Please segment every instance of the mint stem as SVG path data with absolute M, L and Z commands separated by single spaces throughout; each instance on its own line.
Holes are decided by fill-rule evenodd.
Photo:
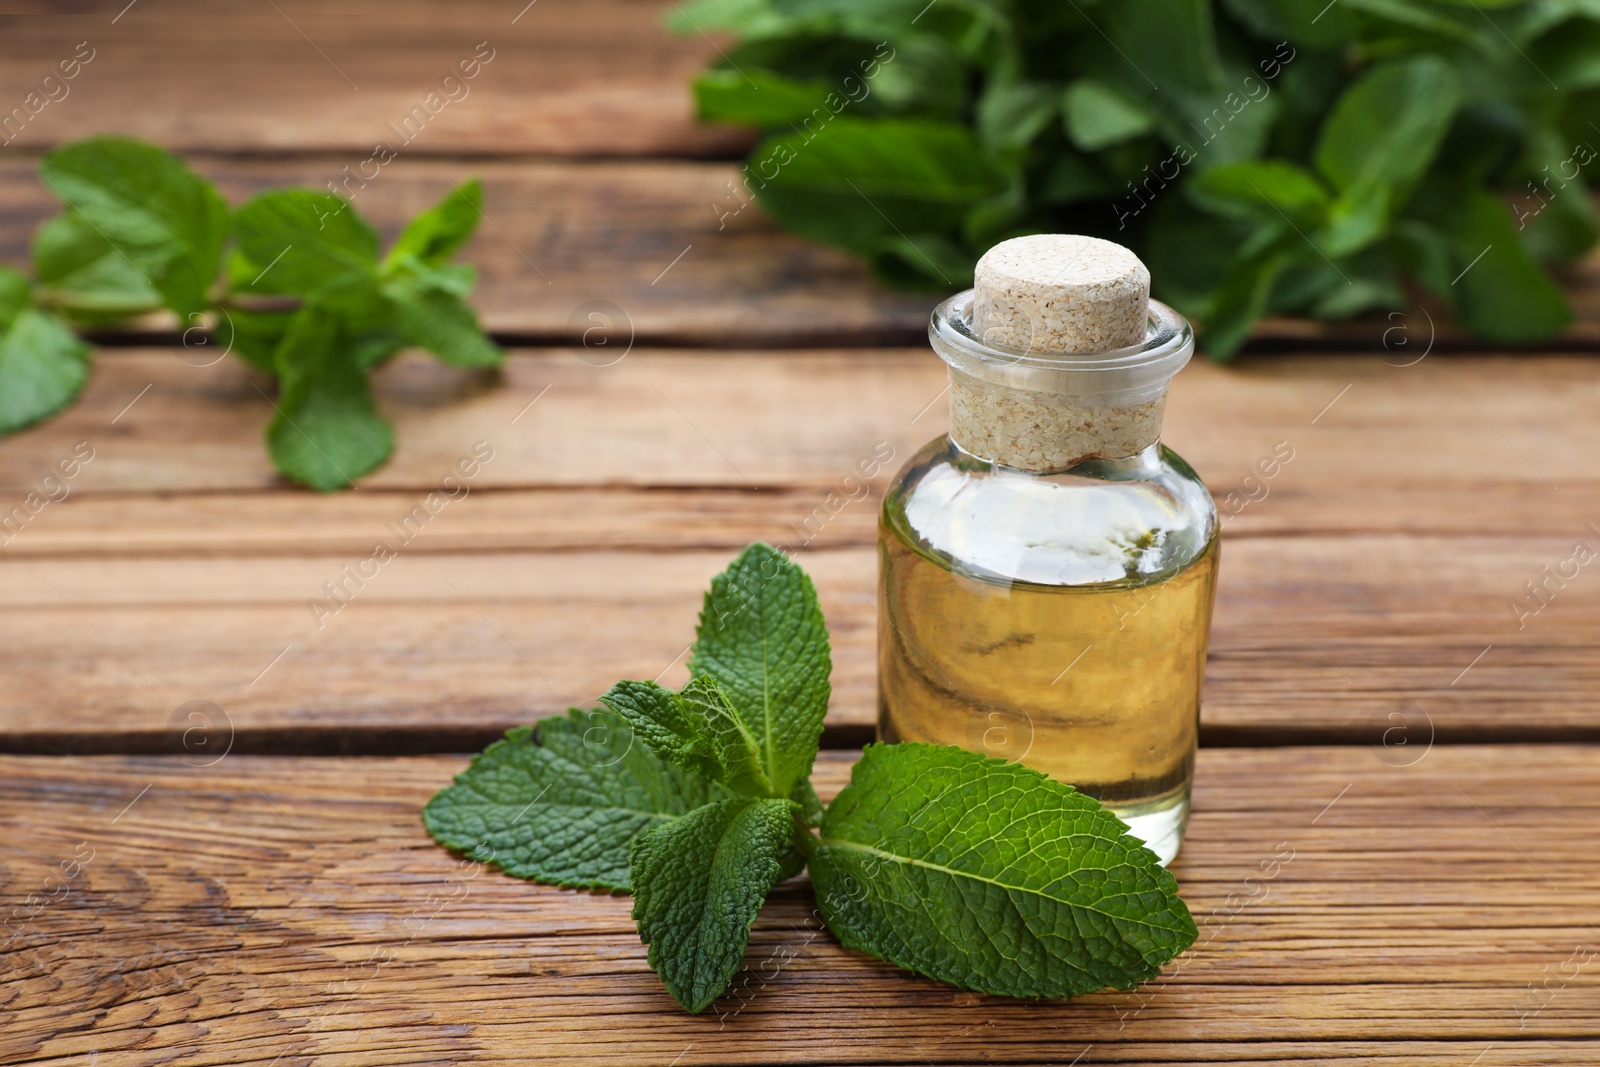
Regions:
M 797 813 L 794 816 L 794 832 L 791 843 L 808 861 L 818 846 L 818 840 L 809 827 L 805 825 L 801 814 Z

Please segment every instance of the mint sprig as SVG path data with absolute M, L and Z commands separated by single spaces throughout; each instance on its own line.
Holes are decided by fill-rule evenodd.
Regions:
M 0 433 L 14 432 L 72 401 L 87 382 L 89 349 L 58 318 L 31 305 L 27 279 L 17 272 L 0 266 Z
M 714 579 L 702 612 L 688 685 L 677 693 L 652 682 L 620 681 L 601 698 L 608 710 L 579 711 L 516 730 L 484 752 L 424 809 L 424 823 L 436 839 L 518 876 L 552 884 L 633 891 L 639 934 L 668 992 L 688 1011 L 701 1012 L 718 998 L 740 966 L 759 907 L 775 885 L 809 865 L 821 915 L 843 944 L 965 989 L 1021 997 L 1063 997 L 1145 981 L 1193 941 L 1197 931 L 1170 872 L 1099 802 L 1032 770 L 945 745 L 871 745 L 855 766 L 851 782 L 825 810 L 808 781 L 828 700 L 830 662 L 826 629 L 813 585 L 802 569 L 770 546 L 755 543 Z
M 187 340 L 209 328 L 214 343 L 280 382 L 275 414 L 266 431 L 267 448 L 280 474 L 321 491 L 345 488 L 386 461 L 393 448 L 393 431 L 373 405 L 368 382 L 371 371 L 403 348 L 420 348 L 455 366 L 492 368 L 504 359 L 465 300 L 476 281 L 473 270 L 448 260 L 471 237 L 482 214 L 482 187 L 474 180 L 455 187 L 439 204 L 413 219 L 382 260 L 378 233 L 347 201 L 331 194 L 292 189 L 263 192 L 232 213 L 217 190 L 177 157 L 155 146 L 124 138 L 98 137 L 68 145 L 43 158 L 40 178 L 63 202 L 64 212 L 41 225 L 32 247 L 34 280 L 0 267 L 0 433 L 9 433 L 50 416 L 72 401 L 87 380 L 89 348 L 73 334 L 163 309 L 174 313 Z
M 911 0 L 798 3 L 791 0 L 686 0 L 667 13 L 670 26 L 689 36 L 721 29 L 734 39 L 692 84 L 701 119 L 754 126 L 766 134 L 748 156 L 741 187 L 716 210 L 732 213 L 753 196 L 778 225 L 858 254 L 891 284 L 947 290 L 970 285 L 975 261 L 988 246 L 1018 234 L 1068 231 L 1111 238 L 1134 248 L 1150 267 L 1158 297 L 1201 321 L 1206 348 L 1217 359 L 1234 353 L 1263 314 L 1335 319 L 1408 306 L 1417 287 L 1450 304 L 1463 328 L 1487 342 L 1524 343 L 1551 338 L 1573 319 L 1550 268 L 1584 257 L 1600 233 L 1590 189 L 1600 178 L 1595 54 L 1600 35 L 1600 6 L 1528 0 L 1477 3 L 1394 0 L 1307 4 L 1286 0 L 1129 0 L 1091 4 L 955 3 L 926 6 Z
M 649 747 L 664 759 L 701 773 L 745 795 L 757 797 L 777 797 L 763 762 L 761 744 L 733 706 L 727 694 L 715 680 L 705 676 L 694 679 L 677 694 L 652 682 L 621 681 L 600 698 L 602 703 L 625 718 Z

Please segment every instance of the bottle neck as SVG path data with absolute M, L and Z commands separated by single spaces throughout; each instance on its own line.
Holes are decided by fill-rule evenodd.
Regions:
M 951 434 L 949 438 L 956 450 L 973 462 L 1020 474 L 1042 477 L 1080 475 L 1102 481 L 1130 481 L 1146 479 L 1160 472 L 1163 466 L 1161 441 L 1157 440 L 1132 455 L 1111 458 L 1103 457 L 1089 457 L 1063 469 L 1039 470 L 1011 466 L 977 454 L 962 445 L 961 441 Z
M 951 366 L 950 435 L 961 451 L 995 465 L 1035 473 L 1060 473 L 1090 460 L 1113 461 L 1137 457 L 1158 445 L 1166 394 L 1163 382 L 1158 392 L 1127 400 L 1079 395 L 1060 391 L 1022 388 L 977 378 Z

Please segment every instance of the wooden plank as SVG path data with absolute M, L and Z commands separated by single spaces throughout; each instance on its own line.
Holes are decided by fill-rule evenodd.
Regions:
M 559 352 L 518 353 L 499 386 L 407 358 L 385 373 L 380 402 L 400 426 L 397 458 L 359 491 L 328 497 L 276 487 L 257 437 L 270 405 L 237 367 L 189 368 L 172 352 L 123 352 L 103 358 L 87 397 L 62 417 L 0 446 L 7 515 L 79 441 L 91 441 L 95 458 L 0 550 L 1 630 L 21 681 L 0 704 L 2 743 L 14 748 L 164 749 L 175 707 L 199 698 L 222 704 L 248 747 L 382 750 L 480 742 L 508 726 L 593 698 L 617 677 L 676 677 L 705 582 L 746 542 L 759 538 L 800 548 L 819 579 L 837 650 L 833 725 L 866 730 L 874 718 L 874 511 L 887 474 L 942 425 L 942 367 L 929 353 L 802 353 L 763 358 L 639 350 L 615 366 L 595 369 Z M 1546 586 L 1548 606 L 1520 619 L 1513 605 L 1572 557 L 1575 542 L 1600 543 L 1592 528 L 1595 378 L 1586 359 L 1431 361 L 1401 372 L 1374 358 L 1300 358 L 1185 369 L 1172 398 L 1170 439 L 1208 475 L 1217 498 L 1269 489 L 1230 520 L 1203 719 L 1210 740 L 1380 736 L 1396 716 L 1446 737 L 1592 737 L 1600 611 L 1585 570 Z M 395 532 L 482 435 L 496 457 L 413 538 Z M 382 539 L 400 552 L 358 588 L 348 576 Z M 1270 481 L 1243 481 L 1284 440 L 1295 455 Z M 851 472 L 892 450 L 865 494 Z M 349 607 L 329 598 L 323 583 L 344 583 Z
M 36 92 L 27 123 L 7 130 L 15 149 L 49 146 L 112 130 L 187 152 L 335 152 L 355 170 L 379 141 L 404 154 L 700 155 L 737 153 L 751 140 L 746 132 L 696 123 L 688 83 L 717 51 L 705 36 L 673 36 L 661 23 L 670 8 L 656 0 L 588 0 L 581 4 L 532 4 L 458 0 L 445 7 L 423 0 L 358 0 L 329 7 L 304 0 L 277 0 L 272 4 L 178 0 L 140 4 L 104 0 L 79 4 L 66 16 L 54 7 L 6 17 L 0 40 L 0 99 L 7 114 Z M 75 57 L 88 57 L 71 80 L 39 83 Z M 475 77 L 463 79 L 458 63 L 476 59 Z
M 680 161 L 443 160 L 407 155 L 392 162 L 372 182 L 345 186 L 359 209 L 390 239 L 412 217 L 472 173 L 485 180 L 487 221 L 462 255 L 478 267 L 481 281 L 473 298 L 487 327 L 514 342 L 568 342 L 593 363 L 606 362 L 632 337 L 639 343 L 771 346 L 925 344 L 927 317 L 940 296 L 887 291 L 872 280 L 864 266 L 847 255 L 779 230 L 754 204 L 742 210 L 735 164 Z M 1376 353 L 1397 372 L 1449 350 L 1479 350 L 1436 311 L 1415 310 L 1335 325 L 1299 320 L 1268 320 L 1256 329 L 1256 348 L 1312 348 Z M 237 203 L 264 189 L 287 185 L 321 188 L 343 180 L 341 155 L 274 161 L 196 156 L 190 161 Z M 25 262 L 31 232 L 60 206 L 36 180 L 33 159 L 15 155 L 0 161 L 0 261 Z M 1578 318 L 1560 345 L 1589 349 L 1600 343 L 1600 260 L 1600 254 L 1563 275 Z M 577 341 L 596 324 L 612 329 L 610 347 L 586 352 Z M 174 336 L 177 324 L 156 317 L 136 326 L 132 336 Z
M 400 553 L 386 565 L 364 564 L 368 554 L 0 561 L 0 606 L 11 684 L 0 707 L 0 745 L 11 750 L 171 751 L 181 732 L 179 707 L 196 699 L 220 704 L 245 745 L 257 749 L 388 751 L 478 744 L 510 726 L 593 700 L 619 677 L 685 681 L 682 662 L 705 585 L 734 553 L 718 550 L 604 550 Z M 1210 740 L 1309 738 L 1376 741 L 1394 724 L 1414 738 L 1593 737 L 1600 670 L 1600 615 L 1594 590 L 1576 583 L 1519 628 L 1511 603 L 1524 577 L 1568 550 L 1556 539 L 1350 537 L 1242 538 L 1226 544 L 1202 717 Z M 867 730 L 875 718 L 875 552 L 864 548 L 808 550 L 800 558 L 818 582 L 835 649 L 833 726 Z M 376 573 L 357 584 L 349 575 L 362 566 Z M 344 583 L 336 599 L 324 583 Z
M 499 375 L 459 372 L 422 357 L 403 357 L 379 373 L 378 406 L 397 426 L 398 451 L 388 465 L 363 482 L 361 491 L 431 490 L 480 439 L 496 450 L 473 483 L 476 488 L 725 488 L 764 492 L 794 488 L 836 489 L 881 447 L 896 460 L 871 476 L 880 483 L 922 444 L 946 429 L 945 366 L 928 350 L 802 351 L 753 357 L 747 352 L 638 350 L 612 366 L 595 367 L 560 349 L 518 351 Z M 1600 379 L 1590 358 L 1534 356 L 1437 359 L 1400 371 L 1376 356 L 1305 355 L 1255 359 L 1224 367 L 1197 359 L 1179 374 L 1169 399 L 1164 439 L 1206 476 L 1236 528 L 1284 534 L 1330 530 L 1448 532 L 1535 531 L 1579 535 L 1599 478 L 1587 458 L 1600 449 Z M 82 498 L 97 493 L 256 492 L 279 488 L 258 436 L 271 417 L 270 384 L 231 359 L 203 368 L 193 349 L 104 350 L 84 397 L 50 422 L 0 442 L 0 489 L 19 497 L 81 440 L 96 450 L 72 486 Z M 1266 480 L 1259 465 L 1276 454 L 1290 457 Z
M 1412 767 L 1390 767 L 1362 749 L 1203 750 L 1192 824 L 1176 872 L 1202 936 L 1162 977 L 1138 990 L 1042 1004 L 966 994 L 840 948 L 816 921 L 804 879 L 783 887 L 761 915 L 733 992 L 699 1018 L 680 1013 L 649 971 L 623 898 L 534 887 L 467 864 L 427 841 L 417 809 L 465 760 L 455 757 L 373 760 L 228 757 L 205 768 L 165 758 L 0 759 L 0 817 L 9 845 L 0 895 L 10 925 L 0 1054 L 6 1061 L 130 1067 L 193 1058 L 248 1064 L 501 1062 L 645 1064 L 792 1063 L 1334 1063 L 1354 1065 L 1567 1064 L 1589 1060 L 1600 1031 L 1594 957 L 1600 865 L 1591 849 L 1573 849 L 1600 816 L 1600 753 L 1586 746 L 1437 747 Z M 826 797 L 842 785 L 851 757 L 824 753 L 816 777 Z
M 661 27 L 666 8 L 653 0 L 595 0 L 579 5 L 516 6 L 472 0 L 451 4 L 448 30 L 428 0 L 323 7 L 297 0 L 276 4 L 173 2 L 127 8 L 118 0 L 91 0 L 65 18 L 48 6 L 0 17 L 0 100 L 29 120 L 1 134 L 16 154 L 111 130 L 191 153 L 327 153 L 315 162 L 252 161 L 237 165 L 257 176 L 241 185 L 344 182 L 389 230 L 402 211 L 384 198 L 418 202 L 444 188 L 440 174 L 461 175 L 461 163 L 430 164 L 428 156 L 740 156 L 754 139 L 750 130 L 695 122 L 687 83 L 719 47 L 705 35 L 674 36 Z M 612 294 L 623 280 L 626 307 L 645 336 L 705 339 L 735 319 L 734 335 L 836 339 L 852 328 L 881 340 L 920 332 L 923 306 L 876 293 L 867 322 L 852 322 L 843 289 L 865 285 L 863 272 L 839 255 L 770 234 L 757 209 L 738 212 L 725 227 L 721 214 L 739 205 L 726 185 L 738 175 L 736 163 L 703 165 L 688 184 L 649 164 L 564 167 L 521 162 L 480 166 L 491 174 L 497 223 L 560 267 L 567 246 L 580 250 L 580 281 L 528 271 L 521 257 L 491 256 L 479 302 L 492 329 L 547 336 L 564 327 L 570 292 Z M 1255 331 L 1260 343 L 1372 348 L 1408 360 L 1432 344 L 1476 346 L 1434 313 L 1415 311 L 1339 324 L 1272 318 Z M 677 286 L 644 292 L 632 275 L 698 242 L 704 269 L 721 284 L 688 291 L 702 301 L 725 287 L 779 314 L 775 322 L 731 307 L 673 318 Z M 1579 315 L 1566 343 L 1600 344 L 1600 258 L 1563 273 Z M 2 168 L 7 209 L 23 203 L 14 232 L 0 236 L 0 253 L 10 258 L 48 203 L 9 163 Z M 472 79 L 427 102 L 449 69 L 484 49 L 495 57 Z M 93 55 L 72 80 L 41 87 L 41 79 L 78 55 Z M 643 223 L 614 228 L 608 215 L 637 204 Z M 370 161 L 379 140 L 399 155 L 381 167 Z M 376 172 L 386 193 L 373 196 L 359 178 Z M 663 206 L 657 189 L 695 189 Z M 824 298 L 787 316 L 791 298 Z M 554 201 L 569 209 L 553 220 L 544 207 Z M 621 242 L 634 254 L 604 255 Z M 425 101 L 436 112 L 416 118 Z
M 816 549 L 860 548 L 874 544 L 884 478 L 862 487 L 799 486 L 750 492 L 731 488 L 476 488 L 472 507 L 453 510 L 451 522 L 434 524 L 408 547 L 408 553 L 529 552 L 619 549 L 652 552 L 692 549 L 734 552 L 753 541 Z M 13 561 L 96 560 L 220 557 L 362 556 L 395 518 L 418 504 L 419 490 L 370 489 L 318 498 L 293 490 L 131 494 L 93 490 L 70 496 L 70 507 L 53 505 L 8 543 L 0 532 L 0 557 Z M 1423 536 L 1437 540 L 1464 533 L 1509 540 L 1531 533 L 1583 536 L 1592 508 L 1576 494 L 1550 495 L 1522 485 L 1498 485 L 1485 492 L 1483 521 L 1473 528 L 1474 513 L 1463 511 L 1467 493 L 1347 489 L 1284 491 L 1269 508 L 1248 508 L 1224 528 L 1226 538 L 1326 536 L 1333 534 Z M 1223 499 L 1237 487 L 1222 484 L 1213 490 Z
M 688 162 L 446 161 L 404 155 L 369 183 L 340 186 L 389 239 L 404 223 L 472 174 L 485 180 L 485 222 L 462 256 L 478 268 L 481 280 L 473 299 L 489 329 L 523 338 L 576 342 L 597 324 L 614 327 L 610 347 L 585 353 L 595 363 L 608 361 L 634 337 L 640 342 L 771 345 L 902 343 L 924 337 L 934 296 L 889 293 L 871 281 L 864 266 L 845 254 L 780 231 L 754 207 L 728 215 L 739 203 L 727 185 L 739 175 L 736 165 Z M 342 182 L 346 157 L 328 156 L 282 161 L 194 158 L 191 162 L 237 204 L 261 190 L 288 185 L 321 188 Z M 0 260 L 23 263 L 35 224 L 60 209 L 24 157 L 7 157 L 0 166 Z M 598 308 L 604 319 L 586 317 Z

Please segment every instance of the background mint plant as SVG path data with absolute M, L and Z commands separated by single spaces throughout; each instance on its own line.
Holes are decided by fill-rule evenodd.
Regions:
M 423 809 L 424 824 L 438 842 L 493 861 L 509 874 L 554 885 L 633 892 L 635 918 L 651 966 L 684 1009 L 700 1013 L 721 994 L 741 965 L 753 921 L 774 885 L 808 866 L 821 917 L 844 945 L 966 989 L 1017 997 L 1062 997 L 1144 981 L 1195 940 L 1196 928 L 1169 872 L 1098 802 L 1033 770 L 951 747 L 920 744 L 871 745 L 854 767 L 851 782 L 825 810 L 809 783 L 831 688 L 828 635 L 811 579 L 776 549 L 755 543 L 713 580 L 700 617 L 688 684 L 677 693 L 652 682 L 620 681 L 601 698 L 604 705 L 513 730 L 482 753 Z
M 1128 0 L 816 0 L 695 0 L 670 16 L 680 31 L 724 29 L 740 37 L 693 85 L 702 118 L 757 125 L 771 134 L 752 151 L 744 178 L 771 217 L 791 230 L 859 253 L 889 282 L 951 289 L 969 284 L 976 256 L 997 241 L 1029 231 L 1084 232 L 1131 244 L 1149 264 L 1158 296 L 1200 320 L 1210 354 L 1228 356 L 1264 313 L 1336 318 L 1403 305 L 1412 286 L 1448 301 L 1463 328 L 1488 341 L 1518 343 L 1548 339 L 1568 324 L 1571 312 L 1545 267 L 1581 256 L 1596 243 L 1596 217 L 1586 184 L 1600 169 L 1600 6 L 1568 0 Z
M 0 433 L 9 433 L 57 413 L 77 396 L 88 378 L 90 349 L 73 330 L 102 328 L 137 315 L 167 309 L 184 329 L 211 327 L 215 342 L 279 382 L 275 416 L 266 432 L 268 449 L 280 474 L 318 490 L 342 489 L 385 462 L 393 448 L 393 432 L 373 406 L 368 381 L 371 371 L 402 348 L 418 347 L 457 367 L 497 367 L 504 355 L 485 335 L 466 299 L 476 281 L 473 268 L 449 260 L 471 236 L 481 214 L 482 187 L 470 180 L 413 220 L 381 259 L 377 232 L 347 202 L 330 194 L 293 189 L 263 192 L 232 213 L 214 187 L 170 152 L 133 140 L 105 137 L 70 144 L 43 158 L 40 178 L 63 201 L 64 211 L 40 226 L 32 247 L 33 278 L 0 266 Z

